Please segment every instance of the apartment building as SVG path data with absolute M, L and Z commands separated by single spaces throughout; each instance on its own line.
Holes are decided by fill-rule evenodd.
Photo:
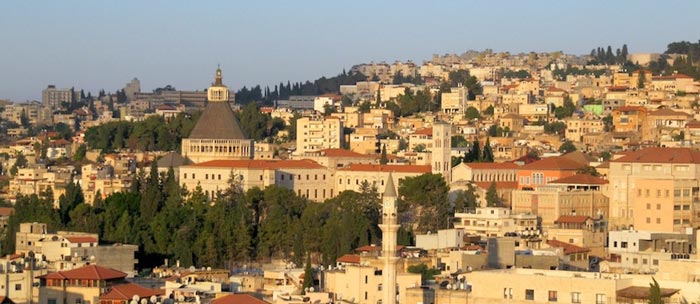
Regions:
M 66 88 L 62 89 L 58 89 L 55 85 L 49 85 L 46 89 L 42 90 L 42 104 L 47 107 L 57 109 L 61 107 L 61 103 L 64 102 L 70 103 L 74 99 L 73 93 L 70 89 Z
M 605 131 L 605 125 L 603 121 L 599 118 L 575 118 L 571 117 L 564 120 L 566 124 L 565 138 L 569 141 L 576 142 L 583 142 L 583 136 L 587 134 L 594 133 L 600 133 Z
M 467 107 L 468 93 L 468 89 L 462 86 L 458 86 L 460 87 L 451 88 L 450 92 L 445 92 L 441 94 L 441 109 L 443 113 L 448 114 L 464 114 Z
M 491 237 L 498 237 L 515 235 L 520 236 L 536 236 L 541 235 L 538 226 L 538 219 L 536 214 L 528 213 L 512 213 L 509 208 L 491 207 L 482 207 L 466 213 L 456 212 L 454 216 L 455 220 L 453 224 L 456 229 L 460 229 L 464 231 L 466 235 L 473 235 L 480 236 L 484 238 Z
M 631 226 L 638 230 L 645 230 L 663 232 L 680 232 L 689 227 L 696 227 L 700 222 L 697 206 L 700 201 L 700 152 L 689 148 L 665 148 L 649 148 L 627 153 L 623 156 L 610 162 L 609 178 L 610 216 L 611 227 L 615 229 L 626 229 Z
M 588 175 L 580 174 L 562 178 L 552 181 L 547 185 L 538 186 L 533 189 L 517 190 L 512 192 L 511 207 L 514 213 L 529 213 L 539 215 L 542 227 L 554 226 L 556 220 L 563 216 L 569 215 L 586 216 L 596 219 L 607 219 L 609 212 L 609 200 L 605 193 L 607 181 Z
M 297 132 L 296 149 L 295 154 L 300 155 L 311 151 L 315 151 L 332 148 L 343 148 L 344 136 L 343 124 L 340 119 L 332 117 L 323 117 L 315 116 L 313 117 L 304 117 L 297 120 Z

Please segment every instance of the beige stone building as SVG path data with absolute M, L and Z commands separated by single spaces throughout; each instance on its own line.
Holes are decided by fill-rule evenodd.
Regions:
M 602 119 L 598 118 L 572 118 L 574 117 L 565 119 L 566 125 L 565 137 L 568 141 L 579 142 L 583 142 L 584 135 L 592 133 L 600 133 L 605 131 L 604 126 Z
M 245 191 L 254 187 L 262 189 L 272 184 L 292 190 L 299 195 L 314 201 L 322 201 L 335 196 L 338 192 L 333 182 L 335 180 L 333 171 L 311 160 L 217 160 L 180 167 L 179 178 L 180 184 L 185 188 L 191 191 L 200 186 L 207 198 L 214 199 L 218 193 L 226 190 L 230 185 L 229 181 L 231 180 Z
M 393 179 L 393 183 L 399 188 L 403 179 L 407 177 L 413 177 L 431 172 L 431 166 L 423 165 L 399 165 L 357 164 L 351 164 L 346 167 L 339 169 L 335 172 L 335 179 L 334 188 L 336 189 L 335 193 L 339 193 L 346 190 L 352 190 L 360 193 L 360 187 L 363 182 L 367 182 L 377 187 L 378 193 L 383 193 L 390 173 Z
M 623 156 L 610 162 L 609 177 L 610 217 L 611 229 L 626 229 L 632 226 L 636 229 L 664 232 L 682 231 L 688 227 L 696 227 L 700 221 L 696 205 L 699 195 L 700 165 L 700 152 L 687 148 L 647 148 L 627 153 Z
M 296 149 L 295 154 L 303 154 L 307 152 L 331 148 L 342 148 L 344 140 L 343 125 L 340 119 L 332 117 L 316 117 L 304 117 L 297 120 L 297 132 Z
M 609 198 L 604 194 L 607 181 L 587 175 L 576 175 L 553 181 L 548 185 L 537 187 L 533 190 L 517 190 L 512 192 L 511 206 L 514 213 L 529 213 L 538 215 L 541 219 L 541 223 L 543 227 L 553 226 L 558 218 L 565 215 L 571 215 L 588 216 L 594 218 L 608 218 Z
M 459 86 L 460 87 L 451 88 L 450 92 L 446 92 L 441 94 L 441 109 L 443 113 L 450 114 L 464 114 L 467 107 L 468 91 L 467 87 Z
M 500 237 L 513 234 L 520 236 L 536 236 L 540 234 L 538 227 L 538 222 L 537 215 L 524 213 L 520 214 L 513 214 L 510 209 L 506 208 L 492 207 L 482 207 L 475 210 L 471 213 L 454 213 L 455 220 L 453 224 L 456 229 L 462 229 L 468 235 L 474 235 L 484 237 Z
M 378 303 L 382 296 L 382 269 L 373 266 L 353 265 L 348 265 L 340 269 L 325 272 L 325 287 L 326 291 L 336 294 L 335 302 L 347 301 L 357 303 Z M 420 274 L 416 274 L 403 272 L 398 272 L 396 276 L 398 299 L 398 303 L 407 303 L 407 289 L 421 286 L 421 278 Z

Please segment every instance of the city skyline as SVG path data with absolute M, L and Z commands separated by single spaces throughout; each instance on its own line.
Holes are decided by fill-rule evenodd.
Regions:
M 359 63 L 401 60 L 412 60 L 419 63 L 435 54 L 460 53 L 470 49 L 519 52 L 560 50 L 572 54 L 588 54 L 592 48 L 611 45 L 615 48 L 627 44 L 632 52 L 663 52 L 669 42 L 685 40 L 696 41 L 698 34 L 687 22 L 700 3 L 678 0 L 674 5 L 649 7 L 652 2 L 590 2 L 559 5 L 555 2 L 526 3 L 506 1 L 502 7 L 494 4 L 446 2 L 431 7 L 415 1 L 404 2 L 374 3 L 360 1 L 344 7 L 334 3 L 247 3 L 243 6 L 230 3 L 217 2 L 204 6 L 187 3 L 154 2 L 143 4 L 134 1 L 100 4 L 75 1 L 70 3 L 46 3 L 38 10 L 30 3 L 3 4 L 5 15 L 0 22 L 0 39 L 4 41 L 0 63 L 0 98 L 18 101 L 39 100 L 42 89 L 51 84 L 61 87 L 74 87 L 96 93 L 100 88 L 113 93 L 134 77 L 140 78 L 144 92 L 169 84 L 184 90 L 205 89 L 213 67 L 220 63 L 232 90 L 259 84 L 273 86 L 281 81 L 303 81 L 332 76 Z

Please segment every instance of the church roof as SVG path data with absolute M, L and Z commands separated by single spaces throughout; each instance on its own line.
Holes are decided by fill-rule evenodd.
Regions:
M 171 167 L 176 168 L 181 166 L 190 164 L 190 163 L 186 158 L 182 157 L 179 153 L 175 152 L 171 152 L 160 158 L 157 162 L 157 166 L 160 168 L 167 168 Z
M 190 139 L 247 139 L 238 122 L 230 106 L 227 102 L 209 102 L 207 106 L 189 136 Z

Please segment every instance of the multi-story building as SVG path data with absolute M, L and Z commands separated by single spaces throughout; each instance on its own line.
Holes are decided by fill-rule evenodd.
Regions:
M 522 236 L 534 236 L 541 235 L 538 226 L 537 214 L 525 213 L 513 214 L 509 208 L 489 207 L 482 208 L 476 208 L 475 212 L 467 213 L 455 213 L 455 218 L 454 227 L 462 230 L 468 235 L 475 235 L 483 237 Z
M 694 254 L 697 243 L 695 237 L 692 233 L 667 233 L 648 231 L 621 230 L 619 231 L 610 231 L 608 237 L 608 252 L 610 256 L 609 263 L 607 271 L 642 273 L 654 273 L 658 271 L 660 267 L 660 261 L 669 260 L 684 260 L 695 259 Z
M 124 88 L 124 92 L 126 96 L 127 101 L 131 101 L 135 100 L 135 94 L 141 92 L 141 87 L 140 82 L 137 78 L 133 78 L 130 82 L 126 84 Z
M 332 117 L 325 117 L 315 116 L 313 117 L 305 117 L 297 119 L 297 133 L 296 148 L 295 155 L 303 154 L 311 151 L 315 151 L 332 148 L 343 148 L 344 136 L 343 124 L 340 119 Z
M 528 213 L 535 214 L 540 218 L 542 227 L 553 226 L 558 218 L 569 215 L 586 216 L 596 219 L 608 219 L 609 200 L 604 191 L 608 181 L 588 175 L 580 174 L 554 180 L 547 185 L 538 186 L 530 190 L 518 190 L 512 192 L 511 206 L 514 213 Z
M 335 196 L 339 192 L 333 182 L 334 178 L 333 171 L 311 160 L 217 160 L 183 166 L 179 170 L 179 181 L 182 186 L 191 191 L 199 186 L 208 199 L 214 199 L 218 193 L 224 191 L 233 184 L 238 186 L 245 191 L 254 187 L 264 188 L 270 185 L 275 185 L 292 190 L 299 195 L 314 201 L 322 201 Z
M 338 303 L 342 301 L 348 301 L 358 303 L 378 303 L 382 297 L 382 288 L 383 282 L 382 273 L 382 269 L 373 266 L 353 265 L 348 265 L 343 268 L 338 270 L 333 270 L 325 272 L 325 280 L 324 284 L 326 291 L 333 293 L 336 297 L 334 303 Z M 421 286 L 421 278 L 420 274 L 416 274 L 404 272 L 398 272 L 396 275 L 397 291 L 399 303 L 406 303 L 406 289 Z
M 400 187 L 402 179 L 409 177 L 413 177 L 431 172 L 431 166 L 425 165 L 389 165 L 367 164 L 350 164 L 344 168 L 338 169 L 335 173 L 335 188 L 337 193 L 347 190 L 359 192 L 363 183 L 368 183 L 371 185 L 376 186 L 379 193 L 383 193 L 389 177 L 390 172 L 395 186 Z
M 458 86 L 460 87 L 451 88 L 450 92 L 446 92 L 441 94 L 441 109 L 443 113 L 448 114 L 464 114 L 467 107 L 468 93 L 468 89 L 462 86 Z
M 135 254 L 139 246 L 126 244 L 99 245 L 99 239 L 97 234 L 89 233 L 64 231 L 50 232 L 46 223 L 20 223 L 20 229 L 16 234 L 16 253 L 27 255 L 31 252 L 39 256 L 47 263 L 48 268 L 58 271 L 79 268 L 89 264 L 93 264 L 111 268 L 124 272 L 127 276 L 132 277 L 136 274 L 135 267 L 136 262 Z
M 605 132 L 605 124 L 601 119 L 597 118 L 590 119 L 584 118 L 572 118 L 574 117 L 565 119 L 566 125 L 565 137 L 568 141 L 579 142 L 583 142 L 583 136 L 587 134 Z
M 452 172 L 451 157 L 451 148 L 452 126 L 451 124 L 443 123 L 434 123 L 432 130 L 432 139 L 433 143 L 431 153 L 432 173 L 437 174 L 441 174 L 448 185 L 451 183 Z
M 518 185 L 518 189 L 531 189 L 548 184 L 552 181 L 575 175 L 577 171 L 586 166 L 587 164 L 564 155 L 563 156 L 549 157 L 527 164 L 519 168 L 517 176 Z
M 648 148 L 628 153 L 610 162 L 609 176 L 610 218 L 611 227 L 615 229 L 626 229 L 631 226 L 638 230 L 644 230 L 664 232 L 678 232 L 690 227 L 696 227 L 700 222 L 699 208 L 700 194 L 700 152 L 689 148 Z
M 643 133 L 645 127 L 647 116 L 647 109 L 643 107 L 635 106 L 623 106 L 612 109 L 612 113 L 614 129 L 617 132 L 634 132 Z
M 65 102 L 70 103 L 73 99 L 73 92 L 69 89 L 66 88 L 62 89 L 57 89 L 55 85 L 50 85 L 42 91 L 42 103 L 44 106 L 56 109 L 61 107 L 61 103 Z

